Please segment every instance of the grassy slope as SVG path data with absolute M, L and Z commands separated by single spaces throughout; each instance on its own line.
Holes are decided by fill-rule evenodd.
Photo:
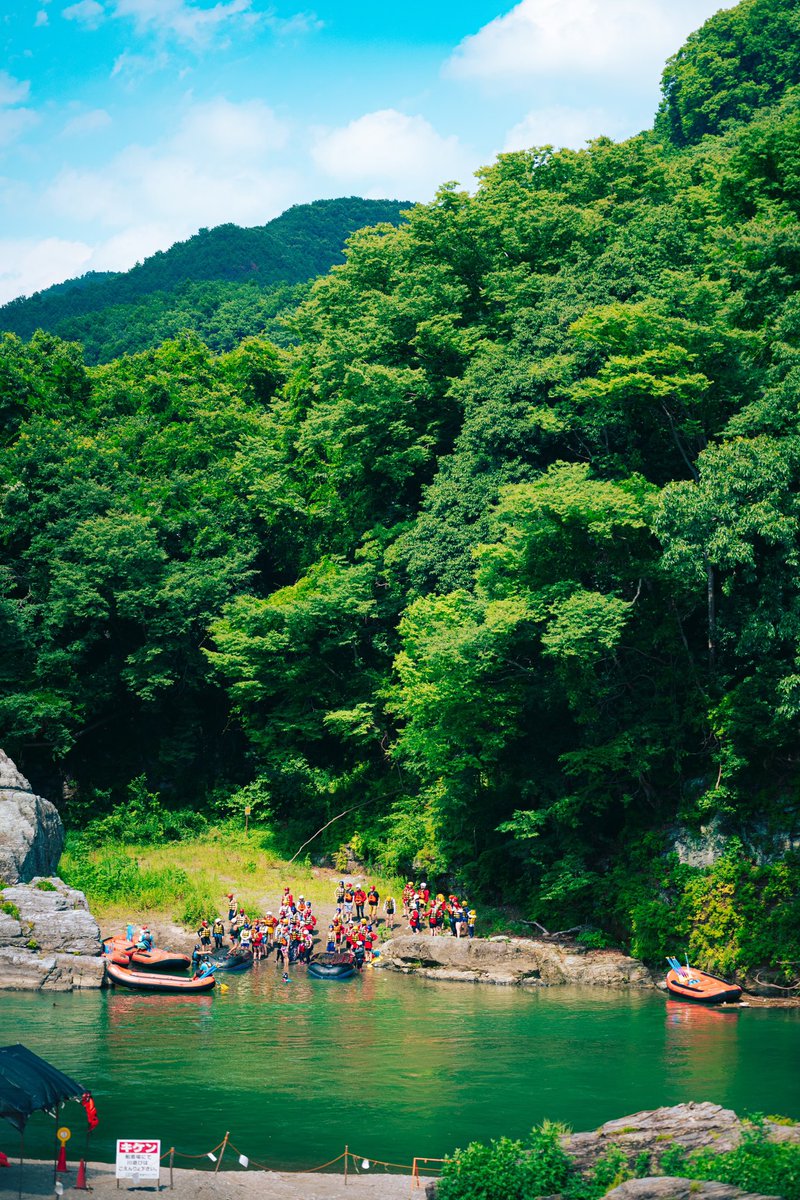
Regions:
M 333 911 L 335 886 L 342 873 L 332 869 L 313 866 L 305 855 L 290 864 L 278 851 L 274 834 L 268 829 L 251 827 L 247 835 L 238 823 L 225 823 L 208 830 L 197 838 L 159 845 L 109 844 L 88 851 L 78 839 L 70 838 L 58 870 L 67 883 L 84 890 L 104 935 L 119 931 L 128 922 L 146 919 L 155 927 L 165 928 L 174 922 L 192 932 L 201 917 L 227 916 L 226 893 L 233 891 L 248 913 L 257 914 L 276 909 L 285 884 L 312 901 L 320 924 Z M 367 872 L 350 878 L 376 884 L 382 899 L 391 892 L 399 902 L 403 882 Z

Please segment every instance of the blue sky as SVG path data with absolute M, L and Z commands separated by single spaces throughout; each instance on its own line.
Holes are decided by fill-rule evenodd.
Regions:
M 263 224 L 294 203 L 345 194 L 429 200 L 439 183 L 454 179 L 471 188 L 473 172 L 504 150 L 544 144 L 579 146 L 595 135 L 623 138 L 649 125 L 657 107 L 662 64 L 707 17 L 733 0 L 475 0 L 410 0 L 394 5 L 348 0 L 274 0 L 17 0 L 0 0 L 0 302 L 90 270 L 123 269 L 203 227 L 231 221 L 244 225 Z

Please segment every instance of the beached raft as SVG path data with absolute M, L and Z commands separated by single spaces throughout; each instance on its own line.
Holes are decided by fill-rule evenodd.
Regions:
M 106 974 L 113 983 L 138 991 L 191 994 L 209 992 L 215 987 L 214 973 L 201 977 L 184 977 L 166 974 L 160 974 L 144 971 L 136 971 L 113 962 L 112 958 L 106 957 Z
M 741 987 L 694 968 L 677 970 L 673 967 L 667 974 L 666 985 L 669 992 L 673 997 L 709 1005 L 735 1002 L 740 999 L 742 992 Z
M 189 967 L 191 963 L 189 956 L 177 952 L 160 949 L 144 950 L 138 949 L 136 944 L 123 938 L 113 938 L 106 946 L 106 951 L 110 953 L 112 962 L 120 966 L 132 965 L 154 971 L 168 971 L 183 970 Z

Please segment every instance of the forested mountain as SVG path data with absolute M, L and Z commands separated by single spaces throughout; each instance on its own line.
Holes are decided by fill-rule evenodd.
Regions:
M 217 356 L 193 336 L 87 371 L 77 347 L 37 333 L 29 346 L 7 336 L 2 349 L 2 742 L 34 781 L 58 773 L 66 782 L 72 818 L 124 799 L 127 782 L 143 773 L 165 803 L 236 804 L 242 785 L 253 804 L 311 828 L 357 804 L 343 831 L 386 867 L 466 882 L 475 897 L 514 897 L 539 921 L 590 922 L 653 958 L 675 939 L 720 968 L 800 957 L 800 861 L 791 841 L 798 825 L 800 702 L 800 174 L 800 99 L 795 36 L 800 0 L 750 0 L 713 18 L 668 66 L 656 128 L 618 145 L 603 137 L 582 151 L 506 153 L 482 172 L 474 196 L 446 187 L 397 229 L 385 224 L 352 237 L 346 263 L 315 283 L 291 321 L 295 344 L 279 349 L 258 338 Z M 712 822 L 729 849 L 712 871 L 680 863 L 669 851 L 677 830 L 696 831 Z M 713 113 L 697 73 L 724 52 L 730 102 Z
M 398 224 L 409 203 L 352 197 L 294 206 L 263 227 L 243 228 L 230 224 L 205 230 L 123 273 L 93 273 L 0 306 L 0 329 L 28 339 L 37 328 L 83 343 L 86 362 L 97 363 L 159 345 L 168 338 L 189 330 L 197 332 L 213 350 L 230 350 L 245 337 L 267 333 L 273 340 L 285 334 L 276 317 L 295 308 L 307 291 L 306 283 L 344 260 L 344 242 L 357 229 L 382 222 Z

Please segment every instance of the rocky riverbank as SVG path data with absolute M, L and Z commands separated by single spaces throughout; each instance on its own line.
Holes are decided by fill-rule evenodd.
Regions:
M 395 937 L 383 945 L 375 966 L 439 980 L 507 985 L 540 986 L 569 985 L 651 989 L 655 986 L 652 977 L 643 964 L 616 950 L 592 950 L 573 942 L 565 944 L 533 939 L 497 937 L 488 939 L 476 939 L 411 935 Z
M 81 988 L 97 988 L 102 986 L 104 975 L 99 928 L 89 909 L 83 893 L 70 888 L 58 878 L 35 878 L 29 883 L 6 887 L 0 895 L 0 990 L 42 990 L 65 991 Z

